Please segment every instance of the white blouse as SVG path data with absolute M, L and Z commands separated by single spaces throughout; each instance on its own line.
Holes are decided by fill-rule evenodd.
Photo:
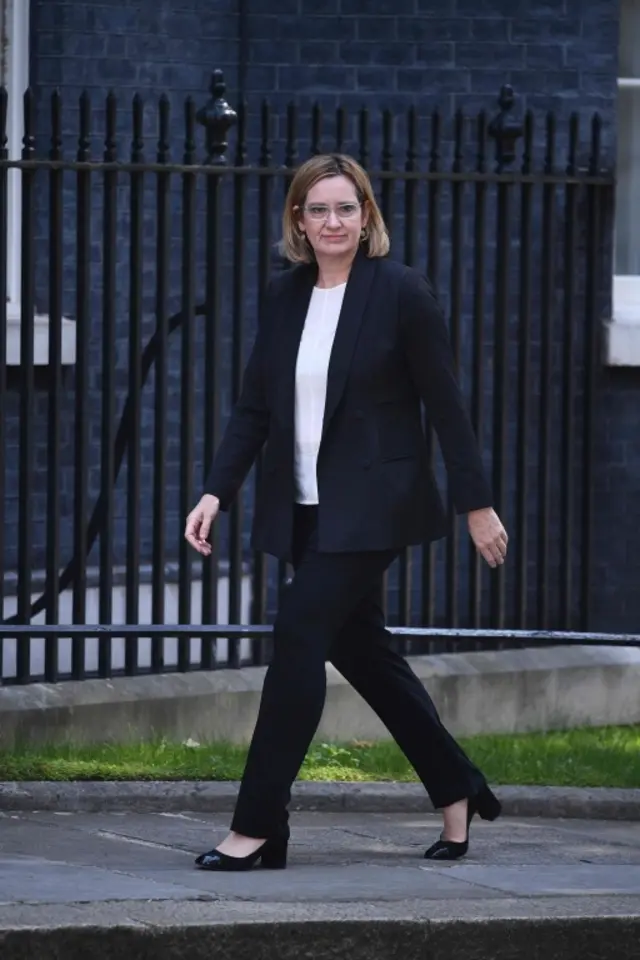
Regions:
M 328 366 L 347 283 L 330 288 L 314 288 L 311 298 L 301 338 L 296 367 L 295 406 L 295 459 L 294 463 L 296 495 L 296 502 L 305 505 L 317 505 L 319 501 L 316 468 L 322 432 L 326 397 Z

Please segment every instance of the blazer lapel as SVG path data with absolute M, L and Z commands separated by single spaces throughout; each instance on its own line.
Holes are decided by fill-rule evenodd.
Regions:
M 359 251 L 353 263 L 345 292 L 329 364 L 325 408 L 323 424 L 323 437 L 338 406 L 345 388 L 364 313 L 368 300 L 376 269 L 376 260 L 367 257 L 363 252 Z
M 297 267 L 295 281 L 290 301 L 284 303 L 278 340 L 278 351 L 276 365 L 280 372 L 278 377 L 279 383 L 278 395 L 281 421 L 289 424 L 292 431 L 294 427 L 295 393 L 295 377 L 298 352 L 311 296 L 317 276 L 317 268 L 314 264 L 307 267 Z

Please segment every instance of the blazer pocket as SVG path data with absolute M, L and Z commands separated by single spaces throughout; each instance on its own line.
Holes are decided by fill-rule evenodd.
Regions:
M 414 460 L 418 459 L 418 454 L 411 452 L 406 453 L 399 452 L 381 456 L 381 462 L 386 463 L 407 460 Z
M 387 462 L 418 458 L 420 449 L 420 438 L 417 434 L 405 405 L 397 403 L 385 402 L 378 404 L 376 411 L 376 422 L 378 438 L 378 448 L 381 462 Z

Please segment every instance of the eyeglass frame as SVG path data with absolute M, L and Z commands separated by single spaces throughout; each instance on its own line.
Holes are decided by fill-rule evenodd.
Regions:
M 310 218 L 317 222 L 326 222 L 329 218 L 332 212 L 335 213 L 336 217 L 341 220 L 349 220 L 353 218 L 350 216 L 341 216 L 335 207 L 331 207 L 327 204 L 314 204 L 313 206 L 327 206 L 327 212 L 325 216 L 321 218 Z M 341 204 L 337 205 L 355 204 L 358 209 L 362 209 L 365 201 L 357 200 L 345 201 Z M 303 206 L 297 205 L 292 209 L 295 211 L 299 211 L 310 215 L 307 204 L 301 205 Z M 352 216 L 356 215 L 355 211 Z

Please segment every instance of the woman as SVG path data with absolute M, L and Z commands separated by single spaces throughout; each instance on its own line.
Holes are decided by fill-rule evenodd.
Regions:
M 442 725 L 431 699 L 406 662 L 391 649 L 380 604 L 382 575 L 403 548 L 445 536 L 446 518 L 426 455 L 420 400 L 439 436 L 456 510 L 467 515 L 470 537 L 491 567 L 505 562 L 508 536 L 495 512 L 476 441 L 457 382 L 445 322 L 427 282 L 415 271 L 386 257 L 390 242 L 366 172 L 346 155 L 315 156 L 298 170 L 290 187 L 284 213 L 283 253 L 298 266 L 271 282 L 239 400 L 217 452 L 202 499 L 187 519 L 185 537 L 204 557 L 211 553 L 207 538 L 218 511 L 228 509 L 265 442 L 264 474 L 256 505 L 252 541 L 254 548 L 292 562 L 296 575 L 283 596 L 274 627 L 274 655 L 266 675 L 260 707 L 229 837 L 195 862 L 209 870 L 243 870 L 258 864 L 274 868 L 286 866 L 290 790 L 320 721 L 325 698 L 325 661 L 330 660 L 379 716 L 415 768 L 435 807 L 443 810 L 444 833 L 425 853 L 427 859 L 456 859 L 467 852 L 469 825 L 474 814 L 493 820 L 501 809 L 485 780 Z

